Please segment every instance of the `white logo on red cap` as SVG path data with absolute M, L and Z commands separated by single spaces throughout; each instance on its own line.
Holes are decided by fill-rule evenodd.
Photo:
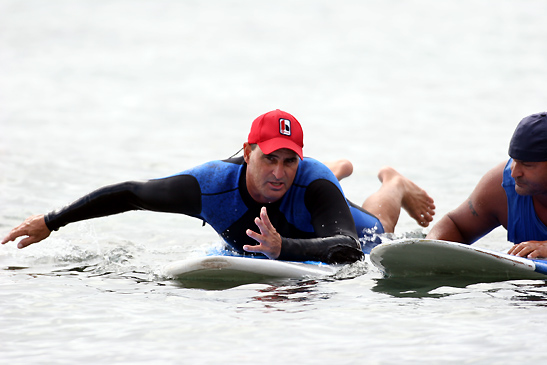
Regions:
M 281 134 L 291 136 L 291 121 L 287 119 L 281 118 L 279 119 L 280 133 Z

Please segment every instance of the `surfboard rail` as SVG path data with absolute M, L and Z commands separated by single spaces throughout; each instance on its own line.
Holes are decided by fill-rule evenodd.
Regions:
M 373 248 L 370 254 L 370 261 L 387 277 L 433 276 L 437 275 L 452 276 L 467 276 L 497 278 L 509 280 L 516 279 L 547 279 L 547 262 L 542 260 L 534 260 L 510 255 L 492 250 L 454 242 L 423 239 L 403 239 L 383 243 Z
M 275 278 L 298 279 L 308 277 L 323 277 L 335 274 L 338 269 L 333 265 L 315 264 L 264 259 L 232 256 L 205 256 L 194 258 L 181 260 L 170 263 L 164 266 L 163 271 L 169 277 L 181 281 L 205 281 L 228 282 L 256 282 L 270 278 Z

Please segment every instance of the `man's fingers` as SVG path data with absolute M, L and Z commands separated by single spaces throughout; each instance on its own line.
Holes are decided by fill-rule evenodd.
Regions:
M 21 240 L 17 245 L 18 248 L 21 249 L 26 247 L 38 241 L 32 238 L 34 237 L 28 237 L 26 238 Z
M 519 256 L 519 257 L 523 257 L 527 255 L 530 251 L 525 248 L 527 247 L 521 247 L 513 252 L 512 255 Z
M 266 207 L 262 207 L 260 214 L 260 217 L 265 226 L 269 229 L 273 227 L 270 221 L 268 216 Z
M 260 217 L 256 217 L 254 221 L 256 225 L 259 229 L 261 234 L 264 235 L 268 230 L 268 226 L 269 220 L 267 216 L 268 215 L 264 213 L 265 209 L 264 207 L 263 207 L 260 213 Z M 257 239 L 254 237 L 253 237 L 253 238 Z
M 27 236 L 18 243 L 17 246 L 19 248 L 23 248 L 40 241 L 48 237 L 51 232 L 45 223 L 44 216 L 42 215 L 38 215 L 36 216 L 32 216 L 28 218 L 22 223 L 16 227 L 3 239 L 2 244 L 4 244 L 10 241 L 13 241 L 18 238 L 23 236 Z
M 256 246 L 249 245 L 245 245 L 244 244 L 243 249 L 248 252 L 254 252 L 252 253 L 258 252 L 262 252 L 260 245 L 254 245 Z
M 256 225 L 259 229 L 262 235 L 265 232 L 266 228 L 263 221 L 259 218 L 257 216 L 254 221 Z
M 260 234 L 249 229 L 247 229 L 246 234 L 250 237 L 259 242 Z
M 521 256 L 523 251 L 526 249 L 526 246 L 521 243 L 521 244 L 514 245 L 508 252 L 509 254 L 517 256 Z
M 11 241 L 14 239 L 12 238 L 11 237 L 11 233 L 6 236 L 4 238 L 1 243 L 2 244 L 6 244 L 6 243 Z
M 522 257 L 526 257 L 527 255 L 533 251 L 533 249 L 526 247 L 525 247 L 517 253 L 516 256 Z
M 19 227 L 15 227 L 17 228 L 12 229 L 9 234 L 5 237 L 4 238 L 1 243 L 4 244 L 8 242 L 13 241 L 19 237 L 24 235 L 26 234 L 20 231 L 23 230 Z
M 533 241 L 528 241 L 515 245 L 508 250 L 508 254 L 521 257 L 534 258 L 543 257 L 542 249 L 545 245 L 541 242 Z
M 243 250 L 248 252 L 252 252 L 256 253 L 257 252 L 262 253 L 263 248 L 262 246 L 261 235 L 249 229 L 245 232 L 249 237 L 253 239 L 259 243 L 258 245 L 245 245 L 243 246 Z

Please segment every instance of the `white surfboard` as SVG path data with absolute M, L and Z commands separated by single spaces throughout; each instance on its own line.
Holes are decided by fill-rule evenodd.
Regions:
M 373 248 L 370 254 L 371 262 L 377 267 L 388 277 L 432 276 L 439 275 L 451 276 L 492 278 L 508 280 L 519 279 L 540 279 L 547 280 L 547 261 L 522 258 L 491 250 L 453 242 L 422 239 L 407 239 L 383 243 Z
M 206 256 L 202 257 L 182 260 L 173 262 L 164 267 L 164 271 L 167 276 L 173 279 L 183 282 L 212 282 L 239 285 L 246 283 L 256 283 L 275 278 L 282 279 L 316 277 L 323 277 L 335 274 L 337 270 L 335 266 L 320 264 L 319 265 L 299 262 L 293 262 L 254 258 L 231 256 Z

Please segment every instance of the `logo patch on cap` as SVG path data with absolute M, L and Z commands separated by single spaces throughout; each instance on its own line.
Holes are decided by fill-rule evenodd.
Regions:
M 287 119 L 281 118 L 279 120 L 279 124 L 280 130 L 279 128 L 280 134 L 282 134 L 287 136 L 291 136 L 291 121 Z

